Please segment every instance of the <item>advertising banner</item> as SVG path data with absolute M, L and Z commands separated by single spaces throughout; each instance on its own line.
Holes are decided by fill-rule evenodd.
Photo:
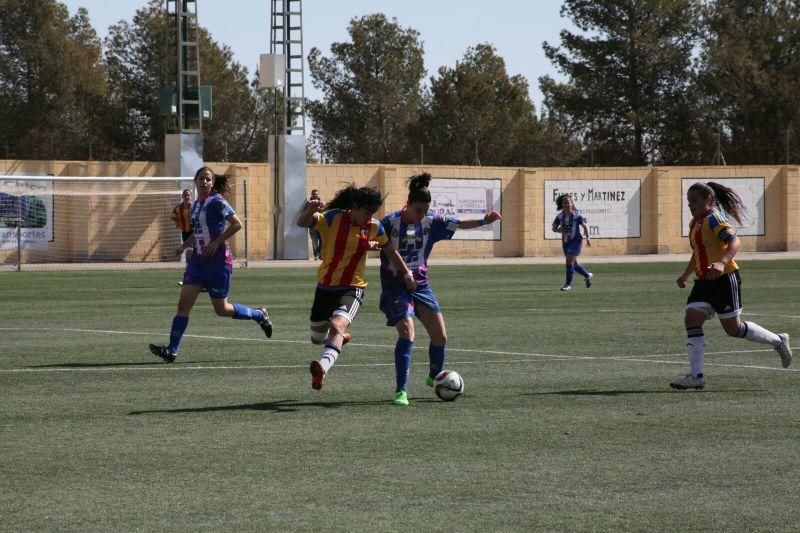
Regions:
M 487 212 L 494 210 L 501 214 L 501 199 L 502 181 L 498 179 L 471 179 L 433 178 L 429 188 L 432 196 L 431 209 L 437 214 L 454 217 L 460 220 L 482 219 Z M 468 230 L 459 230 L 454 234 L 453 239 L 472 240 L 501 240 L 501 222 L 496 222 L 492 224 Z
M 54 241 L 53 210 L 53 186 L 52 181 L 31 181 L 14 179 L 8 175 L 0 175 L 0 250 L 16 250 L 18 246 L 18 227 L 20 219 L 21 248 L 28 250 L 46 250 L 49 242 Z
M 590 237 L 607 238 L 637 238 L 641 236 L 641 180 L 611 180 L 553 180 L 544 182 L 544 238 L 548 240 L 561 240 L 561 234 L 552 231 L 552 223 L 558 212 L 555 199 L 562 194 L 569 194 L 575 206 L 587 220 Z

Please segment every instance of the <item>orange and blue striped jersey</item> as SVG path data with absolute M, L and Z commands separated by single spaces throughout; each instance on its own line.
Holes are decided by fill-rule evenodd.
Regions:
M 696 279 L 705 279 L 708 267 L 714 262 L 718 262 L 728 249 L 728 243 L 737 236 L 735 230 L 719 212 L 713 209 L 708 211 L 700 218 L 693 218 L 690 224 L 689 237 L 695 264 Z M 732 260 L 725 267 L 723 274 L 727 274 L 738 270 L 738 265 Z
M 352 226 L 349 211 L 335 209 L 321 213 L 314 213 L 312 220 L 312 228 L 318 231 L 322 238 L 322 263 L 318 270 L 318 287 L 326 288 L 366 287 L 365 269 L 366 255 L 370 241 L 375 241 L 382 247 L 389 241 L 381 223 L 373 218 L 361 226 Z
M 174 207 L 170 217 L 172 220 L 178 222 L 181 232 L 187 232 L 192 231 L 190 216 L 191 206 L 192 205 L 186 206 L 182 203 Z

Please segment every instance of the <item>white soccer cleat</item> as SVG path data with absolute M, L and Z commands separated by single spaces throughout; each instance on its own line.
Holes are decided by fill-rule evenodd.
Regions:
M 789 337 L 788 333 L 782 333 L 778 335 L 781 340 L 781 344 L 775 347 L 780 357 L 783 368 L 788 368 L 792 361 L 792 353 L 789 342 Z
M 569 291 L 571 290 L 571 286 L 569 285 L 565 285 L 559 290 L 564 291 Z
M 588 275 L 585 279 L 586 289 L 590 288 L 592 285 L 593 274 L 592 273 L 588 273 Z
M 675 389 L 681 390 L 692 389 L 703 389 L 705 384 L 704 378 L 702 374 L 695 376 L 690 373 L 688 373 L 681 378 L 670 383 L 670 386 Z

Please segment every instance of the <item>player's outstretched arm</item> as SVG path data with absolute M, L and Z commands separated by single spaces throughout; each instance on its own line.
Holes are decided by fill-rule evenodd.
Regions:
M 474 220 L 466 220 L 460 221 L 459 226 L 460 229 L 473 229 L 481 226 L 490 224 L 498 220 L 502 219 L 501 215 L 495 211 L 487 212 L 482 219 Z

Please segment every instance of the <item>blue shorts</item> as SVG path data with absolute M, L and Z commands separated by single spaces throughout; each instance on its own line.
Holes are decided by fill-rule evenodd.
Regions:
M 568 241 L 562 241 L 562 248 L 565 256 L 579 256 L 581 252 L 583 239 L 581 238 L 574 238 Z
M 193 285 L 199 285 L 204 289 L 208 291 L 211 298 L 219 299 L 223 299 L 227 297 L 229 292 L 233 270 L 232 265 L 225 263 L 222 264 L 203 261 L 201 257 L 200 260 L 195 260 L 196 255 L 192 255 L 184 274 L 183 280 L 184 286 Z
M 396 287 L 383 290 L 380 301 L 380 308 L 387 317 L 387 326 L 394 326 L 406 317 L 417 315 L 415 305 L 420 304 L 426 306 L 436 312 L 441 312 L 440 307 L 435 295 L 428 285 L 418 287 L 413 293 L 409 291 L 404 287 Z

